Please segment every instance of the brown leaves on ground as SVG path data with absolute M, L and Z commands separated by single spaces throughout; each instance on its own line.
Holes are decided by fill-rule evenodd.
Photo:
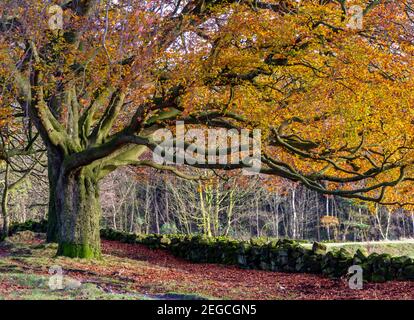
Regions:
M 22 285 L 15 283 L 11 281 L 2 280 L 1 282 L 0 280 L 0 292 L 2 296 L 6 296 L 14 292 L 17 292 L 22 290 L 26 290 L 30 289 Z
M 255 270 L 243 270 L 236 267 L 211 264 L 196 264 L 176 258 L 164 250 L 153 250 L 141 245 L 126 244 L 112 241 L 103 241 L 103 250 L 107 254 L 148 262 L 150 267 L 145 267 L 145 270 L 130 274 L 139 286 L 143 287 L 149 282 L 162 286 L 163 283 L 174 282 L 179 287 L 195 292 L 200 292 L 215 297 L 225 297 L 235 299 L 414 299 L 414 282 L 403 282 L 395 281 L 378 284 L 364 284 L 364 290 L 350 290 L 345 280 L 333 280 L 318 275 L 304 274 L 292 274 Z
M 319 275 L 303 274 L 293 274 L 254 270 L 244 270 L 236 267 L 213 264 L 195 264 L 175 257 L 163 250 L 152 250 L 142 245 L 121 243 L 114 241 L 102 241 L 104 259 L 100 261 L 91 261 L 58 257 L 53 257 L 53 250 L 45 251 L 33 250 L 33 257 L 15 257 L 7 254 L 7 248 L 0 252 L 0 259 L 8 259 L 26 272 L 47 275 L 49 267 L 53 265 L 62 265 L 65 275 L 79 280 L 83 283 L 95 283 L 107 292 L 114 293 L 131 293 L 144 294 L 150 297 L 158 297 L 171 292 L 196 295 L 220 299 L 333 299 L 414 299 L 414 282 L 403 282 L 395 281 L 378 284 L 370 283 L 364 285 L 364 290 L 350 290 L 345 279 L 332 280 Z M 8 284 L 1 283 L 0 288 L 0 294 L 12 287 Z

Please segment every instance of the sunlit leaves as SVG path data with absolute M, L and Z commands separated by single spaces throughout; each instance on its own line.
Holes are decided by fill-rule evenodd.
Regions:
M 40 83 L 47 96 L 55 98 L 67 87 L 75 86 L 81 114 L 88 111 L 97 93 L 111 86 L 125 90 L 126 100 L 110 131 L 115 134 L 123 129 L 139 106 L 145 103 L 148 109 L 140 121 L 154 113 L 177 108 L 183 117 L 210 111 L 236 114 L 246 119 L 245 123 L 232 123 L 262 130 L 266 151 L 304 175 L 325 175 L 343 178 L 389 164 L 407 165 L 406 173 L 410 174 L 414 143 L 413 119 L 414 89 L 412 13 L 403 2 L 389 1 L 370 7 L 363 19 L 363 29 L 349 28 L 349 9 L 354 5 L 367 8 L 368 0 L 347 1 L 345 7 L 338 1 L 286 1 L 284 9 L 258 7 L 254 1 L 206 1 L 187 6 L 188 0 L 176 8 L 173 1 L 120 1 L 99 3 L 90 17 L 79 16 L 70 10 L 65 10 L 64 35 L 50 32 L 47 26 L 47 7 L 43 1 L 23 1 L 24 7 L 6 1 L 0 7 L 0 11 L 9 10 L 7 14 L 24 21 L 13 33 L 0 36 L 1 59 L 8 62 L 0 66 L 4 82 L 13 74 L 9 64 L 18 64 L 33 47 L 38 49 L 40 58 L 35 64 L 22 67 L 22 73 L 28 76 L 34 70 L 43 75 Z M 399 171 L 394 169 L 351 184 L 327 183 L 326 188 L 330 190 L 366 187 L 384 181 L 398 179 Z M 303 146 L 306 156 L 275 143 L 270 136 L 277 129 L 283 138 Z M 108 109 L 108 105 L 102 105 L 95 111 L 94 120 L 100 119 Z M 387 187 L 386 199 L 394 200 L 399 197 Z M 10 87 L 11 96 L 1 98 L 4 105 L 16 92 Z M 169 97 L 178 87 L 179 93 L 172 102 Z M 64 123 L 67 112 L 63 110 L 58 120 Z M 407 192 L 409 184 L 404 184 L 398 192 Z M 67 40 L 79 31 L 79 38 Z M 157 110 L 154 101 L 158 101 L 162 110 Z M 26 43 L 31 38 L 33 45 Z

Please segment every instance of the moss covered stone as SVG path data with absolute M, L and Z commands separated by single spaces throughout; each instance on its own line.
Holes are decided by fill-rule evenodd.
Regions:
M 376 274 L 372 274 L 371 279 L 372 282 L 381 283 L 386 281 L 386 279 L 384 275 Z
M 165 236 L 160 239 L 160 244 L 165 247 L 166 247 L 171 244 L 171 240 L 167 237 L 166 238 Z
M 316 254 L 325 254 L 327 250 L 327 246 L 321 243 L 315 242 L 314 242 L 312 247 L 312 251 Z
M 367 251 L 362 249 L 358 249 L 355 254 L 354 257 L 353 261 L 355 262 L 353 263 L 358 265 L 364 263 L 367 259 L 368 255 Z
M 414 265 L 412 264 L 410 265 L 406 265 L 403 270 L 403 275 L 404 279 L 410 280 L 414 280 Z

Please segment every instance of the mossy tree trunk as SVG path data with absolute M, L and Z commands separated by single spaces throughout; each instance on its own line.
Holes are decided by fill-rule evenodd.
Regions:
M 113 157 L 109 157 L 84 165 L 77 162 L 95 156 L 95 151 L 88 151 L 70 155 L 66 155 L 62 152 L 49 146 L 48 151 L 50 191 L 48 221 L 48 241 L 59 243 L 57 255 L 75 258 L 100 258 L 101 254 L 100 243 L 100 231 L 101 209 L 99 195 L 99 181 L 118 167 L 129 161 L 133 161 L 147 150 L 145 146 L 128 145 Z
M 82 258 L 100 258 L 101 254 L 100 241 L 100 227 L 101 209 L 99 201 L 99 192 L 98 183 L 93 172 L 86 167 L 62 176 L 55 183 L 56 187 L 53 193 L 54 197 L 52 200 L 56 215 L 57 222 L 55 226 L 57 230 L 56 236 L 59 244 L 57 255 Z

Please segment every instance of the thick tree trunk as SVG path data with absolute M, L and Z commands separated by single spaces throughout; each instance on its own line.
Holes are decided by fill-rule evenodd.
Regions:
M 57 221 L 58 255 L 70 257 L 87 258 L 100 258 L 101 254 L 100 243 L 100 227 L 101 209 L 99 201 L 99 194 L 98 183 L 95 179 L 93 173 L 86 168 L 82 169 L 64 176 L 61 175 L 55 184 L 56 186 L 54 193 L 54 203 Z
M 48 211 L 48 219 L 47 242 L 59 242 L 58 255 L 71 257 L 90 258 L 100 257 L 100 249 L 99 226 L 101 209 L 99 203 L 99 191 L 96 183 L 92 177 L 92 173 L 88 172 L 88 168 L 84 168 L 66 175 L 62 174 L 63 161 L 64 157 L 60 151 L 50 147 L 48 151 L 49 204 Z
M 57 255 L 75 258 L 87 258 L 92 259 L 101 257 L 100 234 L 100 230 L 101 208 L 99 198 L 99 189 L 98 182 L 101 177 L 97 168 L 89 166 L 79 168 L 64 174 L 65 158 L 62 152 L 48 145 L 49 184 L 50 182 L 48 222 L 48 233 L 47 238 L 49 242 L 58 242 L 58 250 Z

